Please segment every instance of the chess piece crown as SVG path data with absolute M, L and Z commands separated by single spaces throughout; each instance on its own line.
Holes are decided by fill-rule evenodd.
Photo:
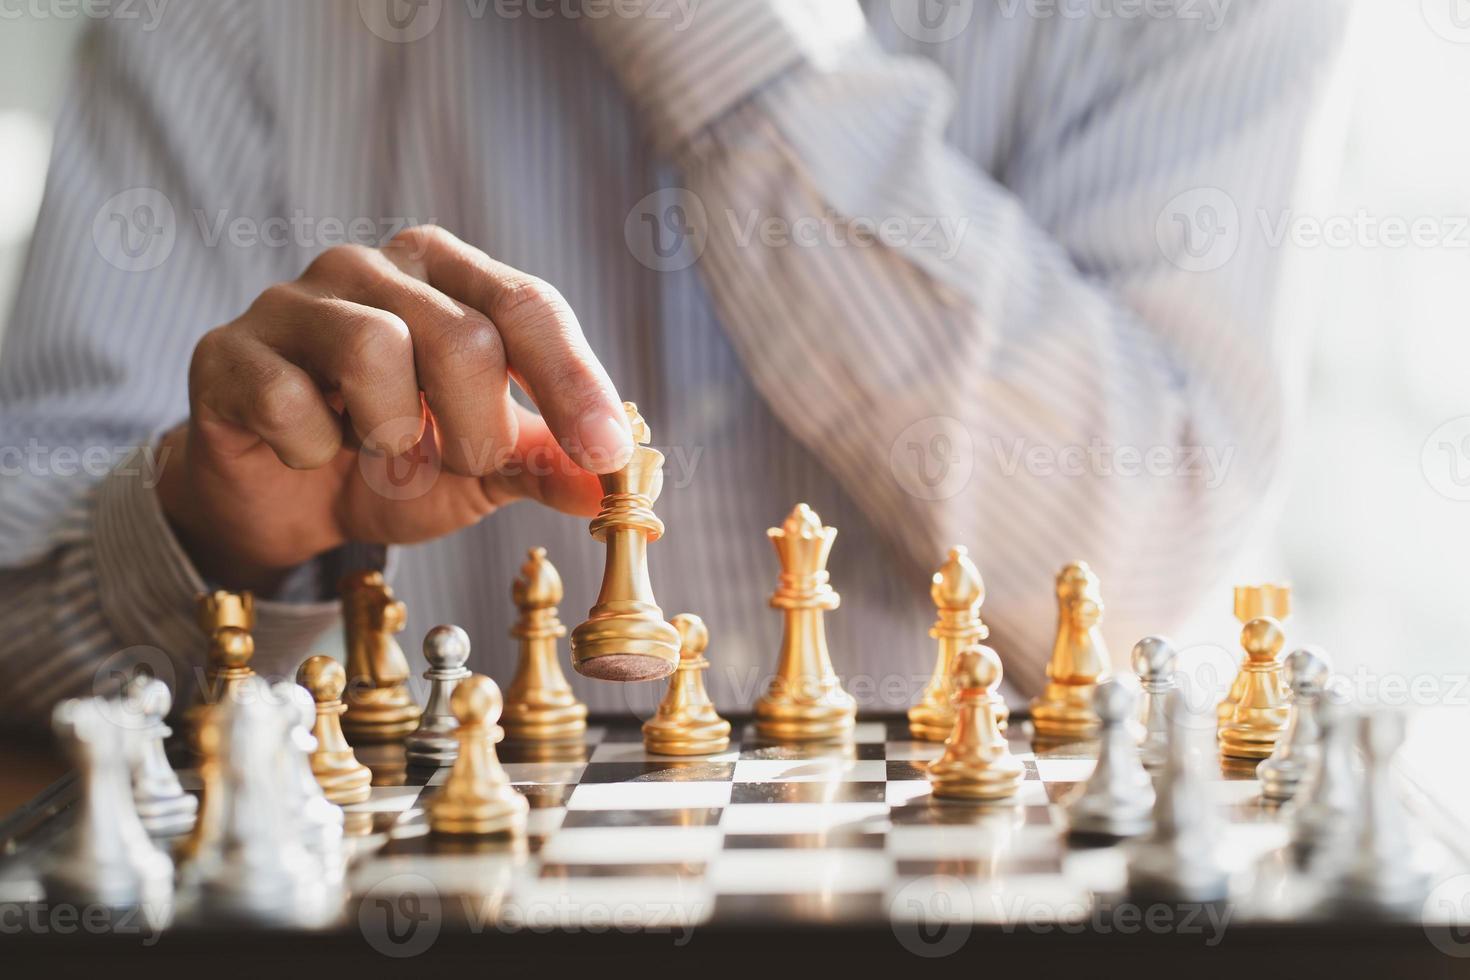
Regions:
M 558 572 L 546 556 L 546 548 L 531 548 L 512 587 L 512 598 L 519 615 L 509 634 L 520 644 L 517 672 L 506 692 L 502 724 L 511 740 L 523 742 L 561 742 L 580 738 L 586 730 L 587 707 L 576 698 L 559 665 L 557 643 L 568 631 L 556 614 L 565 590 Z
M 401 738 L 416 729 L 422 714 L 408 687 L 409 669 L 407 659 L 394 636 L 407 626 L 407 607 L 395 598 L 380 571 L 360 571 L 345 576 L 340 586 L 347 649 L 346 666 L 348 682 L 344 702 L 346 709 L 340 726 L 351 741 L 362 743 L 388 742 Z
M 731 724 L 719 716 L 705 689 L 703 675 L 710 663 L 704 656 L 710 640 L 709 630 L 699 616 L 682 612 L 671 621 L 681 637 L 681 657 L 679 667 L 671 678 L 669 687 L 654 716 L 643 725 L 644 745 L 650 752 L 667 755 L 706 755 L 723 751 L 728 747 Z
M 667 676 L 678 667 L 678 637 L 655 600 L 648 572 L 647 545 L 663 536 L 664 525 L 651 508 L 662 490 L 664 456 L 649 446 L 651 431 L 633 403 L 624 404 L 636 446 L 626 467 L 599 477 L 604 492 L 599 513 L 588 527 L 593 537 L 607 546 L 606 561 L 600 593 L 586 620 L 572 632 L 570 644 L 574 668 L 584 676 L 615 681 L 653 680 Z

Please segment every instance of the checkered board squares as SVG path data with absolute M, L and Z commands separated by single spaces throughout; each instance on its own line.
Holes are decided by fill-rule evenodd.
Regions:
M 670 916 L 679 922 L 775 920 L 864 921 L 903 917 L 905 903 L 942 901 L 980 922 L 1009 914 L 1017 905 L 1075 911 L 1097 896 L 1116 894 L 1126 881 L 1126 851 L 1122 846 L 1079 848 L 1066 841 L 1065 802 L 1092 773 L 1095 747 L 1082 743 L 1033 751 L 1023 722 L 1012 725 L 1006 736 L 1026 772 L 1020 791 L 1006 806 L 985 806 L 934 799 L 926 767 L 944 751 L 940 744 L 912 740 L 902 720 L 862 722 L 847 745 L 763 745 L 748 726 L 738 729 L 728 750 L 708 757 L 674 758 L 646 752 L 635 720 L 592 728 L 581 750 L 560 761 L 539 761 L 531 747 L 501 746 L 507 774 L 531 804 L 526 846 L 463 854 L 428 833 L 423 806 L 447 772 L 417 778 L 424 786 L 375 788 L 372 801 L 347 810 L 372 814 L 373 838 L 359 842 L 354 882 L 409 870 L 446 892 L 493 889 L 501 922 L 511 925 L 543 906 L 566 924 L 588 921 L 614 903 L 627 915 Z M 1280 812 L 1262 803 L 1255 781 L 1224 769 L 1209 790 L 1225 822 L 1223 850 L 1239 871 L 1286 839 Z

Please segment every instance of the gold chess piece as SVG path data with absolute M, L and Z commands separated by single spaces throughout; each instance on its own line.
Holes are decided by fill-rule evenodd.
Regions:
M 1260 617 L 1251 620 L 1242 628 L 1241 639 L 1247 658 L 1243 670 L 1245 685 L 1240 699 L 1235 705 L 1229 722 L 1218 730 L 1218 739 L 1222 756 L 1237 759 L 1264 759 L 1269 757 L 1288 726 L 1291 710 L 1280 657 L 1285 638 L 1281 625 L 1271 617 Z
M 938 641 L 938 655 L 933 674 L 917 702 L 908 712 L 911 735 L 916 739 L 941 742 L 947 739 L 954 726 L 953 689 L 950 677 L 955 657 L 972 643 L 988 638 L 989 630 L 978 614 L 985 595 L 983 581 L 965 546 L 956 546 L 950 550 L 947 560 L 933 576 L 930 593 L 938 612 L 938 618 L 928 634 Z M 1002 730 L 1007 726 L 1009 711 L 1002 701 L 999 710 L 999 720 Z
M 517 672 L 506 693 L 502 724 L 509 738 L 516 741 L 562 741 L 581 738 L 586 728 L 587 706 L 577 699 L 561 670 L 557 657 L 557 642 L 568 632 L 557 616 L 557 604 L 563 599 L 563 585 L 557 570 L 546 558 L 546 548 L 532 548 L 512 588 L 512 598 L 519 611 L 519 617 L 509 633 L 519 641 L 520 653 Z
M 1266 583 L 1268 584 L 1236 586 L 1234 590 L 1234 613 L 1238 621 L 1243 625 L 1257 618 L 1270 617 L 1283 625 L 1291 616 L 1292 587 L 1286 583 Z M 1248 658 L 1242 658 L 1240 667 L 1227 694 L 1217 707 L 1217 720 L 1220 727 L 1230 723 L 1235 707 L 1244 693 L 1247 682 L 1245 667 Z
M 201 593 L 196 597 L 197 612 L 199 625 L 206 635 L 211 635 L 220 628 L 229 626 L 248 632 L 253 631 L 255 624 L 255 613 L 252 593 L 248 591 L 235 593 L 220 590 L 210 593 Z
M 1006 737 L 1000 732 L 998 712 L 1003 702 L 997 691 L 1004 672 L 998 655 L 988 647 L 975 643 L 956 656 L 952 675 L 955 723 L 942 756 L 928 767 L 933 796 L 944 799 L 977 800 L 1002 800 L 1015 795 L 1024 779 L 1024 765 L 1010 753 Z
M 780 527 L 766 531 L 782 564 L 779 584 L 769 603 L 784 613 L 784 627 L 777 670 L 766 692 L 755 705 L 757 735 L 766 739 L 782 741 L 836 740 L 850 735 L 855 724 L 856 702 L 842 687 L 830 659 L 822 615 L 840 606 L 840 596 L 830 585 L 826 565 L 838 529 L 823 525 L 818 515 L 805 503 L 798 504 Z
M 296 680 L 310 692 L 316 704 L 316 717 L 312 733 L 318 743 L 310 758 L 311 768 L 327 799 L 339 805 L 364 802 L 369 798 L 372 774 L 369 768 L 359 762 L 343 734 L 340 718 L 346 710 L 341 698 L 347 680 L 344 668 L 329 656 L 317 655 L 304 660 L 298 671 Z
M 185 717 L 192 736 L 197 742 L 197 731 L 204 722 L 205 717 L 215 706 L 236 701 L 243 686 L 256 675 L 249 664 L 254 654 L 254 639 L 244 627 L 223 624 L 210 633 L 208 652 L 206 656 L 206 689 L 203 701 L 190 708 Z M 238 618 L 236 622 L 246 622 Z
M 193 719 L 188 739 L 192 750 L 198 761 L 196 769 L 200 782 L 200 801 L 195 823 L 190 834 L 180 846 L 179 857 L 181 863 L 194 863 L 207 856 L 212 857 L 223 836 L 223 816 L 221 754 L 222 733 L 220 713 L 211 706 L 202 706 Z
M 423 711 L 413 698 L 408 686 L 410 671 L 406 656 L 394 636 L 406 627 L 406 606 L 395 597 L 379 571 L 351 573 L 342 580 L 341 589 L 347 652 L 346 667 L 348 679 L 341 728 L 352 743 L 388 742 L 405 736 L 416 730 Z
M 710 664 L 704 655 L 709 643 L 709 631 L 701 618 L 694 614 L 684 613 L 675 616 L 672 622 L 681 639 L 680 663 L 654 716 L 643 725 L 644 746 L 651 753 L 680 756 L 713 754 L 724 751 L 729 745 L 731 724 L 719 716 L 705 689 L 703 674 Z
M 1099 731 L 1100 721 L 1093 708 L 1093 693 L 1098 682 L 1110 676 L 1109 659 L 1099 625 L 1104 609 L 1098 578 L 1084 561 L 1067 564 L 1056 577 L 1056 590 L 1059 607 L 1058 631 L 1046 672 L 1048 681 L 1042 694 L 1031 702 L 1032 717 L 1037 737 L 1044 740 L 1080 739 L 1093 736 Z
M 676 669 L 679 657 L 678 633 L 666 621 L 654 597 L 648 573 L 647 544 L 662 537 L 664 525 L 651 508 L 662 490 L 664 456 L 649 446 L 651 432 L 633 402 L 623 403 L 630 421 L 635 444 L 634 454 L 624 469 L 600 477 L 604 493 L 599 513 L 590 525 L 590 534 L 607 546 L 605 571 L 598 599 L 585 621 L 572 632 L 570 644 L 574 668 L 583 675 L 603 680 L 640 681 L 666 677 Z
M 515 791 L 497 756 L 495 745 L 505 734 L 498 724 L 503 706 L 502 695 L 494 681 L 484 675 L 473 675 L 459 683 L 451 697 L 451 707 L 459 722 L 457 733 L 460 743 L 458 756 L 444 785 L 428 804 L 428 817 L 433 833 L 449 835 L 482 836 L 508 834 L 522 837 L 525 832 L 529 804 L 524 796 Z

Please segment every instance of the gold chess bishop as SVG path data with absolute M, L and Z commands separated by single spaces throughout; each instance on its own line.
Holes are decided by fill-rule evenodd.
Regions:
M 519 641 L 520 651 L 517 671 L 506 693 L 502 725 L 509 739 L 516 741 L 561 741 L 580 738 L 586 729 L 587 706 L 577 699 L 560 668 L 557 657 L 557 641 L 568 632 L 557 616 L 557 605 L 564 596 L 563 583 L 556 569 L 546 557 L 546 548 L 532 548 L 512 588 L 512 598 L 520 614 L 509 634 Z
M 451 697 L 451 707 L 458 721 L 459 752 L 448 778 L 427 805 L 430 827 L 435 834 L 454 836 L 524 836 L 529 805 L 525 797 L 515 790 L 498 759 L 495 745 L 505 734 L 498 724 L 503 705 L 501 692 L 492 679 L 482 675 L 473 675 L 459 683 Z
M 985 595 L 983 581 L 965 546 L 956 546 L 950 550 L 947 561 L 933 574 L 930 593 L 939 615 L 928 634 L 938 642 L 938 654 L 933 673 L 918 701 L 908 712 L 911 735 L 916 739 L 942 742 L 948 738 L 954 726 L 952 667 L 958 653 L 972 644 L 988 637 L 989 631 L 978 614 Z M 999 710 L 999 718 L 1002 729 L 1006 728 L 1009 712 L 1002 701 Z
M 767 530 L 782 567 L 778 586 L 769 603 L 784 614 L 784 626 L 777 670 L 767 690 L 755 706 L 756 731 L 761 738 L 778 741 L 821 741 L 847 738 L 855 727 L 856 701 L 842 687 L 831 662 L 822 616 L 840 605 L 840 596 L 830 585 L 826 565 L 838 529 L 823 525 L 817 514 L 805 503 L 798 504 L 780 527 Z
M 359 762 L 342 732 L 341 717 L 346 709 L 341 699 L 346 683 L 346 673 L 341 665 L 326 655 L 316 655 L 305 660 L 298 670 L 297 682 L 308 690 L 316 704 L 316 717 L 312 732 L 317 744 L 310 758 L 311 768 L 327 799 L 339 805 L 364 802 L 369 798 L 372 772 Z
M 664 456 L 649 446 L 651 431 L 633 403 L 624 402 L 635 442 L 634 453 L 624 469 L 599 477 L 604 493 L 600 511 L 590 525 L 591 536 L 606 544 L 606 563 L 600 593 L 586 620 L 573 630 L 570 643 L 574 669 L 585 676 L 614 681 L 639 681 L 663 678 L 675 670 L 679 659 L 679 638 L 655 601 L 648 572 L 647 545 L 663 536 L 664 525 L 651 508 L 662 490 Z
M 999 727 L 998 710 L 1004 703 L 996 692 L 1003 676 L 1001 661 L 992 649 L 975 643 L 956 656 L 953 673 L 955 725 L 945 744 L 944 754 L 927 769 L 934 796 L 941 798 L 988 801 L 1006 799 L 1015 795 L 1024 779 L 1024 765 L 1010 753 L 1008 742 Z
M 1050 660 L 1046 669 L 1047 681 L 1043 693 L 1031 702 L 1032 717 L 1037 737 L 1043 741 L 1086 738 L 1098 734 L 1100 721 L 1093 708 L 1093 693 L 1098 682 L 1110 676 L 1108 655 L 1101 632 L 1100 623 L 1104 608 L 1098 578 L 1084 561 L 1066 565 L 1056 577 L 1056 591 L 1059 608 L 1058 630 Z
M 709 643 L 709 631 L 699 616 L 685 613 L 674 616 L 672 623 L 681 637 L 680 665 L 670 679 L 668 689 L 654 716 L 643 725 L 644 744 L 648 752 L 665 755 L 706 755 L 724 751 L 729 745 L 730 723 L 719 716 L 705 689 L 703 676 L 710 663 L 704 655 Z
M 1291 706 L 1284 679 L 1280 654 L 1285 641 L 1284 631 L 1275 619 L 1268 617 L 1251 619 L 1243 628 L 1240 639 L 1247 658 L 1243 668 L 1244 688 L 1227 724 L 1219 728 L 1218 737 L 1221 754 L 1227 758 L 1256 760 L 1268 758 L 1289 725 Z
M 1268 583 L 1266 584 L 1237 586 L 1234 590 L 1234 615 L 1242 625 L 1260 617 L 1269 617 L 1284 625 L 1291 615 L 1292 589 L 1288 583 Z M 1230 723 L 1235 705 L 1239 702 L 1247 684 L 1247 675 L 1244 668 L 1249 659 L 1243 657 L 1238 671 L 1227 694 L 1217 707 L 1217 720 L 1220 727 Z
M 394 635 L 406 628 L 406 606 L 396 599 L 379 571 L 352 572 L 342 580 L 341 591 L 345 627 L 347 684 L 341 728 L 351 743 L 390 742 L 410 734 L 418 725 L 422 711 L 409 690 L 409 664 Z

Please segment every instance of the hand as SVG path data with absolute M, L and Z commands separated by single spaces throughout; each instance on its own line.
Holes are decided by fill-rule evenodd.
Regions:
M 239 319 L 206 333 L 192 353 L 189 422 L 163 439 L 169 454 L 157 489 L 164 513 L 203 573 L 225 586 L 271 592 L 287 570 L 349 541 L 408 543 L 435 538 L 474 523 L 509 501 L 527 497 L 573 514 L 593 515 L 602 493 L 596 475 L 621 468 L 633 449 L 628 423 L 613 385 L 587 344 L 572 310 L 553 288 L 484 254 L 437 227 L 406 229 L 385 247 L 340 246 L 322 253 L 298 280 L 268 288 Z M 513 379 L 540 409 L 540 417 L 515 404 L 509 392 Z

